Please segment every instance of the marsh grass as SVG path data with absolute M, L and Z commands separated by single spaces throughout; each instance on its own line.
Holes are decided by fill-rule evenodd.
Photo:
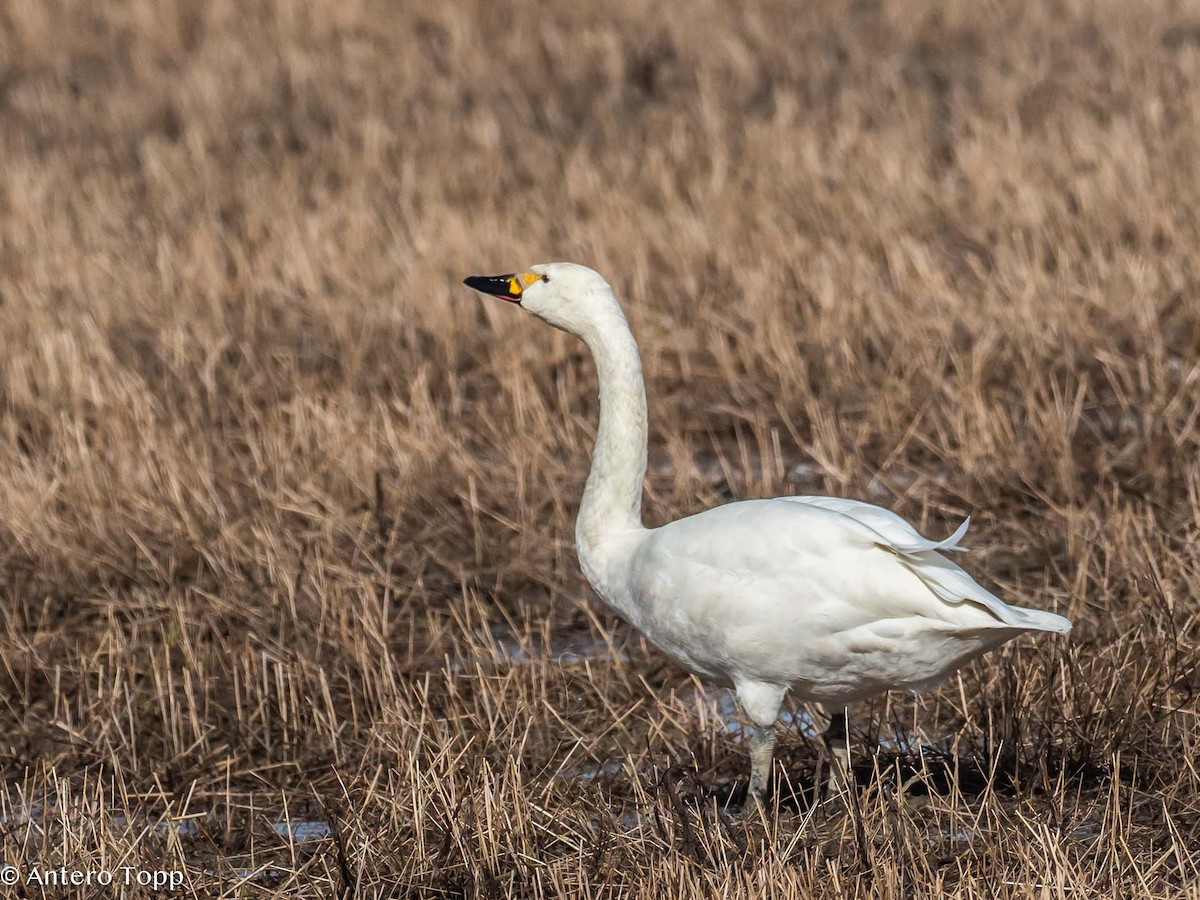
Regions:
M 1200 724 L 1197 715 L 1200 560 L 1200 272 L 1200 11 L 1190 4 L 665 2 L 388 4 L 365 1 L 54 2 L 0 8 L 0 749 L 3 861 L 22 867 L 183 869 L 192 896 L 1195 896 L 1200 894 Z M 772 810 L 761 822 L 734 819 L 747 748 L 720 715 L 722 696 L 673 668 L 591 598 L 573 557 L 572 527 L 597 411 L 593 369 L 577 342 L 464 290 L 460 278 L 558 258 L 589 262 L 612 279 L 642 344 L 653 422 L 646 519 L 653 525 L 724 500 L 796 492 L 840 494 L 884 503 L 938 536 L 971 513 L 970 568 L 1003 596 L 1072 617 L 1071 639 L 1022 640 L 973 664 L 936 693 L 864 704 L 852 723 L 859 789 L 848 809 L 811 802 L 823 775 L 818 745 L 795 729 L 781 740 Z M 289 839 L 283 821 L 329 823 L 328 838 Z

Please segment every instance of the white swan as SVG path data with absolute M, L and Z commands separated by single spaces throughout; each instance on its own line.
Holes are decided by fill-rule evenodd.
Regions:
M 1027 631 L 1068 633 L 1070 620 L 1052 613 L 1008 606 L 938 551 L 959 551 L 969 520 L 942 542 L 926 539 L 896 513 L 858 501 L 826 497 L 792 497 L 734 502 L 649 530 L 641 522 L 641 502 L 647 457 L 647 413 L 639 350 L 608 282 L 591 269 L 571 263 L 550 263 L 516 275 L 468 277 L 466 286 L 513 301 L 552 325 L 581 337 L 595 358 L 600 388 L 600 419 L 592 461 L 576 525 L 576 546 L 583 573 L 600 596 L 662 651 L 693 672 L 731 686 L 756 728 L 751 741 L 750 796 L 761 803 L 773 757 L 774 726 L 786 692 L 839 709 L 829 731 L 835 737 L 833 773 L 849 764 L 845 738 L 845 708 L 853 702 L 889 689 L 924 690 L 935 686 L 967 661 Z

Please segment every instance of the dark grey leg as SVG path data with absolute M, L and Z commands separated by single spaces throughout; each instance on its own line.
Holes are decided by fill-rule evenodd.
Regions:
M 831 713 L 831 722 L 825 733 L 824 738 L 830 757 L 830 775 L 828 783 L 828 793 L 830 797 L 838 795 L 849 786 L 850 774 L 850 757 L 846 717 L 848 713 L 848 707 Z
M 763 799 L 769 779 L 775 741 L 775 725 L 757 726 L 750 739 L 751 774 L 749 785 L 749 797 L 758 807 L 763 807 Z

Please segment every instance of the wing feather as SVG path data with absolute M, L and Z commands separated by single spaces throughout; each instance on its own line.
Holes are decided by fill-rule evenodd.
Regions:
M 900 563 L 919 578 L 934 595 L 944 602 L 955 605 L 968 602 L 983 608 L 1002 624 L 1018 629 L 1068 633 L 1072 627 L 1070 621 L 1056 614 L 1009 605 L 974 580 L 965 570 L 941 555 L 939 551 L 966 551 L 961 542 L 969 527 L 969 517 L 948 537 L 938 542 L 925 538 L 908 522 L 890 510 L 860 501 L 819 496 L 815 497 L 786 497 L 778 499 L 828 511 L 842 517 L 862 537 L 896 554 Z
M 797 503 L 826 510 L 844 517 L 861 533 L 873 541 L 904 555 L 917 554 L 929 551 L 953 551 L 964 552 L 968 549 L 960 544 L 969 527 L 970 521 L 969 517 L 948 537 L 940 541 L 931 540 L 921 535 L 909 522 L 890 510 L 860 501 L 824 496 L 795 496 L 777 498 L 784 501 Z

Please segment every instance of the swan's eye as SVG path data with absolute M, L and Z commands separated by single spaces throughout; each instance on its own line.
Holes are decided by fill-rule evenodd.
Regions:
M 549 283 L 550 281 L 548 274 L 544 274 L 540 276 L 543 283 Z

